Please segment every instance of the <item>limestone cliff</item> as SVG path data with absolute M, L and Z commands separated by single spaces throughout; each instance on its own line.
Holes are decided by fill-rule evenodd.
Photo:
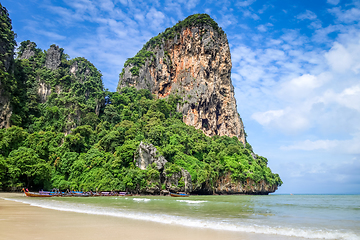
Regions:
M 243 123 L 237 111 L 236 101 L 234 97 L 234 90 L 231 80 L 231 57 L 227 36 L 207 14 L 197 14 L 189 17 L 150 40 L 136 56 L 127 60 L 120 76 L 118 87 L 118 92 L 124 86 L 133 86 L 138 89 L 148 89 L 159 98 L 163 98 L 171 94 L 176 94 L 182 97 L 183 101 L 178 107 L 178 111 L 183 113 L 183 120 L 186 124 L 202 130 L 208 136 L 220 135 L 235 136 L 245 144 L 246 140 Z
M 12 108 L 10 102 L 10 96 L 7 90 L 11 84 L 12 79 L 13 75 L 11 67 L 13 63 L 14 47 L 16 43 L 14 39 L 15 34 L 12 30 L 12 24 L 7 9 L 3 7 L 0 2 L 0 128 L 9 127 L 11 123 L 10 122 L 10 118 L 12 114 Z
M 147 188 L 143 190 L 143 193 L 158 194 L 163 190 L 174 192 L 185 192 L 190 193 L 193 189 L 192 182 L 190 173 L 186 170 L 182 168 L 178 168 L 174 171 L 169 171 L 166 167 L 167 160 L 161 155 L 153 145 L 141 142 L 139 145 L 135 155 L 134 156 L 134 161 L 137 167 L 143 170 L 147 169 L 150 166 L 156 168 L 160 173 L 160 175 L 153 178 L 151 180 L 148 184 Z M 162 184 L 165 187 L 162 190 Z
M 60 49 L 59 46 L 53 45 L 52 44 L 48 50 L 47 49 L 46 55 L 45 66 L 50 69 L 53 70 L 57 69 L 60 66 L 61 62 L 61 58 L 63 49 Z

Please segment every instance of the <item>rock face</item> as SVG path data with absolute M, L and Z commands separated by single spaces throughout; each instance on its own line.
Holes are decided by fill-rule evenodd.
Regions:
M 177 94 L 183 98 L 183 104 L 179 104 L 178 111 L 183 113 L 185 123 L 203 131 L 208 136 L 220 135 L 235 136 L 245 144 L 246 140 L 242 121 L 237 111 L 236 101 L 234 97 L 234 88 L 231 81 L 231 57 L 227 36 L 207 14 L 198 14 L 189 17 L 148 42 L 140 52 L 133 58 L 127 61 L 120 76 L 118 87 L 118 92 L 124 86 L 133 86 L 138 89 L 148 89 L 159 98 L 164 98 L 171 94 Z
M 48 50 L 47 49 L 45 64 L 46 67 L 52 70 L 55 70 L 60 66 L 61 62 L 61 58 L 62 52 L 59 46 L 53 45 L 52 44 Z
M 10 118 L 12 114 L 12 108 L 10 102 L 10 97 L 8 93 L 5 89 L 6 81 L 13 76 L 11 68 L 13 61 L 15 41 L 14 38 L 14 33 L 12 30 L 12 26 L 7 9 L 3 7 L 0 2 L 0 32 L 1 30 L 0 39 L 0 128 L 5 128 L 10 127 Z
M 48 97 L 51 93 L 51 88 L 50 84 L 43 82 L 45 81 L 40 81 L 39 84 L 38 89 L 38 93 L 41 103 L 45 103 Z
M 166 169 L 165 165 L 168 161 L 161 155 L 153 145 L 141 142 L 134 157 L 134 161 L 137 167 L 143 170 L 147 169 L 151 165 L 155 163 L 155 168 L 159 171 L 160 175 L 159 177 L 151 179 L 148 183 L 148 187 L 142 193 L 158 194 L 160 193 L 162 184 L 166 190 L 164 191 L 179 192 L 185 192 L 190 193 L 193 189 L 192 182 L 190 173 L 186 169 L 180 168 L 176 171 L 169 174 Z
M 172 174 L 169 176 L 164 171 L 162 174 L 163 178 L 165 179 L 164 182 L 166 189 L 170 191 L 171 192 L 184 192 L 188 193 L 192 192 L 193 189 L 191 180 L 191 176 L 189 172 L 188 171 L 181 168 L 180 172 L 176 172 Z
M 148 144 L 141 142 L 139 145 L 137 153 L 134 158 L 134 160 L 136 164 L 136 166 L 143 170 L 144 170 L 150 165 L 154 163 L 155 163 L 158 170 L 163 170 L 166 162 L 167 164 L 167 160 L 157 152 L 157 150 L 152 144 Z
M 29 42 L 22 53 L 19 57 L 19 59 L 29 59 L 35 55 L 35 51 L 36 45 L 34 42 Z
M 10 119 L 12 112 L 11 105 L 10 107 L 10 102 L 8 97 L 3 95 L 4 94 L 1 88 L 1 83 L 0 86 L 0 129 L 2 128 L 6 128 L 10 127 Z
M 231 181 L 230 173 L 229 173 L 224 176 L 220 177 L 216 182 L 214 192 L 218 194 L 249 194 L 266 195 L 274 192 L 278 189 L 278 185 L 271 185 L 267 184 L 264 180 L 262 180 L 257 183 L 250 179 L 246 179 L 246 182 L 238 182 L 240 181 L 235 182 Z

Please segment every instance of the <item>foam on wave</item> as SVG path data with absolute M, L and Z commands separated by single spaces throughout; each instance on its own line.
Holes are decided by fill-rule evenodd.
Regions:
M 178 202 L 184 202 L 190 204 L 195 204 L 208 202 L 209 201 L 194 200 L 175 200 Z
M 138 220 L 142 220 L 162 223 L 165 224 L 175 224 L 190 227 L 194 227 L 212 229 L 218 230 L 235 231 L 251 233 L 268 234 L 280 235 L 292 237 L 301 237 L 311 239 L 331 239 L 354 240 L 360 240 L 360 237 L 353 233 L 341 232 L 337 230 L 331 230 L 303 228 L 303 229 L 298 228 L 278 227 L 272 227 L 263 225 L 243 223 L 235 224 L 220 220 L 202 219 L 198 219 L 190 217 L 180 216 L 176 216 L 165 214 L 155 214 L 138 212 L 134 212 L 118 209 L 103 207 L 96 207 L 92 206 L 89 210 L 89 205 L 83 204 L 67 203 L 55 201 L 39 201 L 27 199 L 12 199 L 4 198 L 2 199 L 24 203 L 39 207 L 56 210 L 99 215 L 127 218 Z M 133 198 L 134 201 L 143 201 L 150 200 L 152 199 L 140 198 Z M 144 199 L 142 200 L 136 200 L 134 199 Z

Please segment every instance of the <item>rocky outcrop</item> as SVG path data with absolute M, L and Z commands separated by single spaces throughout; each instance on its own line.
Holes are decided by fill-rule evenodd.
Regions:
M 2 128 L 6 128 L 10 127 L 10 119 L 12 112 L 12 110 L 9 99 L 6 95 L 5 97 L 4 94 L 1 88 L 1 83 L 0 85 L 0 129 Z
M 158 36 L 151 39 L 135 57 L 127 61 L 120 76 L 118 87 L 118 92 L 125 86 L 133 86 L 138 89 L 148 89 L 159 98 L 164 98 L 172 94 L 176 94 L 182 97 L 183 101 L 178 106 L 178 111 L 183 113 L 183 120 L 186 124 L 202 130 L 208 136 L 220 135 L 235 136 L 245 144 L 246 140 L 243 123 L 237 111 L 236 101 L 234 97 L 234 88 L 231 81 L 231 56 L 227 37 L 214 21 L 207 14 L 198 14 L 189 17 Z
M 59 48 L 59 46 L 53 45 L 52 44 L 48 50 L 47 49 L 46 55 L 45 66 L 48 68 L 52 70 L 55 70 L 60 66 L 61 62 L 62 49 Z
M 180 171 L 169 175 L 168 175 L 165 170 L 162 174 L 167 191 L 168 190 L 171 192 L 184 192 L 188 193 L 192 192 L 193 189 L 192 184 L 191 177 L 190 173 L 182 168 L 180 168 Z
M 25 48 L 22 52 L 18 57 L 20 60 L 25 59 L 29 59 L 34 56 L 35 56 L 35 52 L 36 44 L 33 42 L 31 42 L 29 41 Z
M 136 164 L 136 166 L 143 170 L 144 170 L 150 165 L 154 163 L 155 163 L 157 169 L 160 170 L 164 169 L 165 163 L 167 163 L 167 160 L 161 155 L 159 153 L 155 147 L 151 144 L 149 144 L 141 142 L 138 147 L 137 154 L 135 154 L 134 160 Z
M 84 67 L 82 68 L 78 66 L 82 63 L 79 61 L 74 61 L 72 65 L 70 67 L 70 72 L 75 78 L 75 79 L 81 83 L 83 83 L 90 75 L 91 77 L 91 71 L 88 67 Z
M 224 176 L 221 176 L 216 182 L 214 192 L 218 194 L 249 194 L 266 195 L 270 193 L 272 193 L 276 191 L 278 187 L 275 183 L 275 185 L 270 185 L 263 180 L 258 181 L 260 182 L 255 182 L 247 177 L 246 182 L 236 181 L 232 181 L 230 172 Z
M 7 9 L 3 7 L 0 2 L 0 28 L 1 32 L 0 37 L 0 66 L 1 70 L 8 72 L 10 69 L 11 64 L 13 60 L 14 51 L 14 47 L 16 43 L 14 39 L 15 34 L 12 30 L 12 23 L 8 13 Z
M 159 176 L 149 180 L 146 189 L 143 190 L 143 193 L 152 194 L 160 194 L 162 186 L 165 187 L 164 191 L 179 192 L 191 192 L 193 188 L 192 186 L 192 182 L 190 173 L 186 170 L 178 167 L 176 171 L 169 171 L 165 168 L 165 164 L 168 162 L 157 150 L 152 144 L 145 143 L 141 142 L 134 157 L 134 161 L 136 166 L 143 170 L 147 169 L 149 166 L 154 167 L 159 171 Z
M 51 92 L 51 85 L 47 83 L 46 83 L 43 81 L 39 81 L 38 92 L 38 94 L 40 98 L 41 103 L 45 103 L 47 100 L 48 96 L 50 96 Z
M 10 102 L 10 98 L 9 94 L 5 89 L 5 85 L 8 84 L 9 86 L 9 81 L 7 81 L 13 77 L 13 72 L 12 67 L 14 52 L 15 41 L 14 38 L 15 34 L 12 30 L 12 24 L 7 9 L 3 7 L 0 2 L 0 32 L 1 30 L 0 39 L 0 128 L 6 128 L 11 126 L 10 118 L 12 114 L 12 108 Z

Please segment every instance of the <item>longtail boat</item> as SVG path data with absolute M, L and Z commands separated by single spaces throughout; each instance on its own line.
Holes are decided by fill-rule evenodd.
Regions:
M 24 187 L 22 190 L 23 192 L 24 190 L 25 195 L 28 197 L 51 197 L 58 196 L 58 194 L 53 194 L 50 192 L 40 192 L 38 193 L 25 191 Z
M 56 192 L 44 191 L 42 190 L 37 193 L 35 192 L 29 192 L 26 188 L 26 191 L 23 187 L 22 191 L 24 191 L 25 195 L 28 197 L 88 197 L 107 196 L 132 196 L 126 192 L 112 192 L 114 191 L 108 192 L 91 192 L 72 191 L 64 192 L 54 191 Z
M 170 193 L 170 196 L 173 197 L 189 197 L 189 194 L 183 193 Z

